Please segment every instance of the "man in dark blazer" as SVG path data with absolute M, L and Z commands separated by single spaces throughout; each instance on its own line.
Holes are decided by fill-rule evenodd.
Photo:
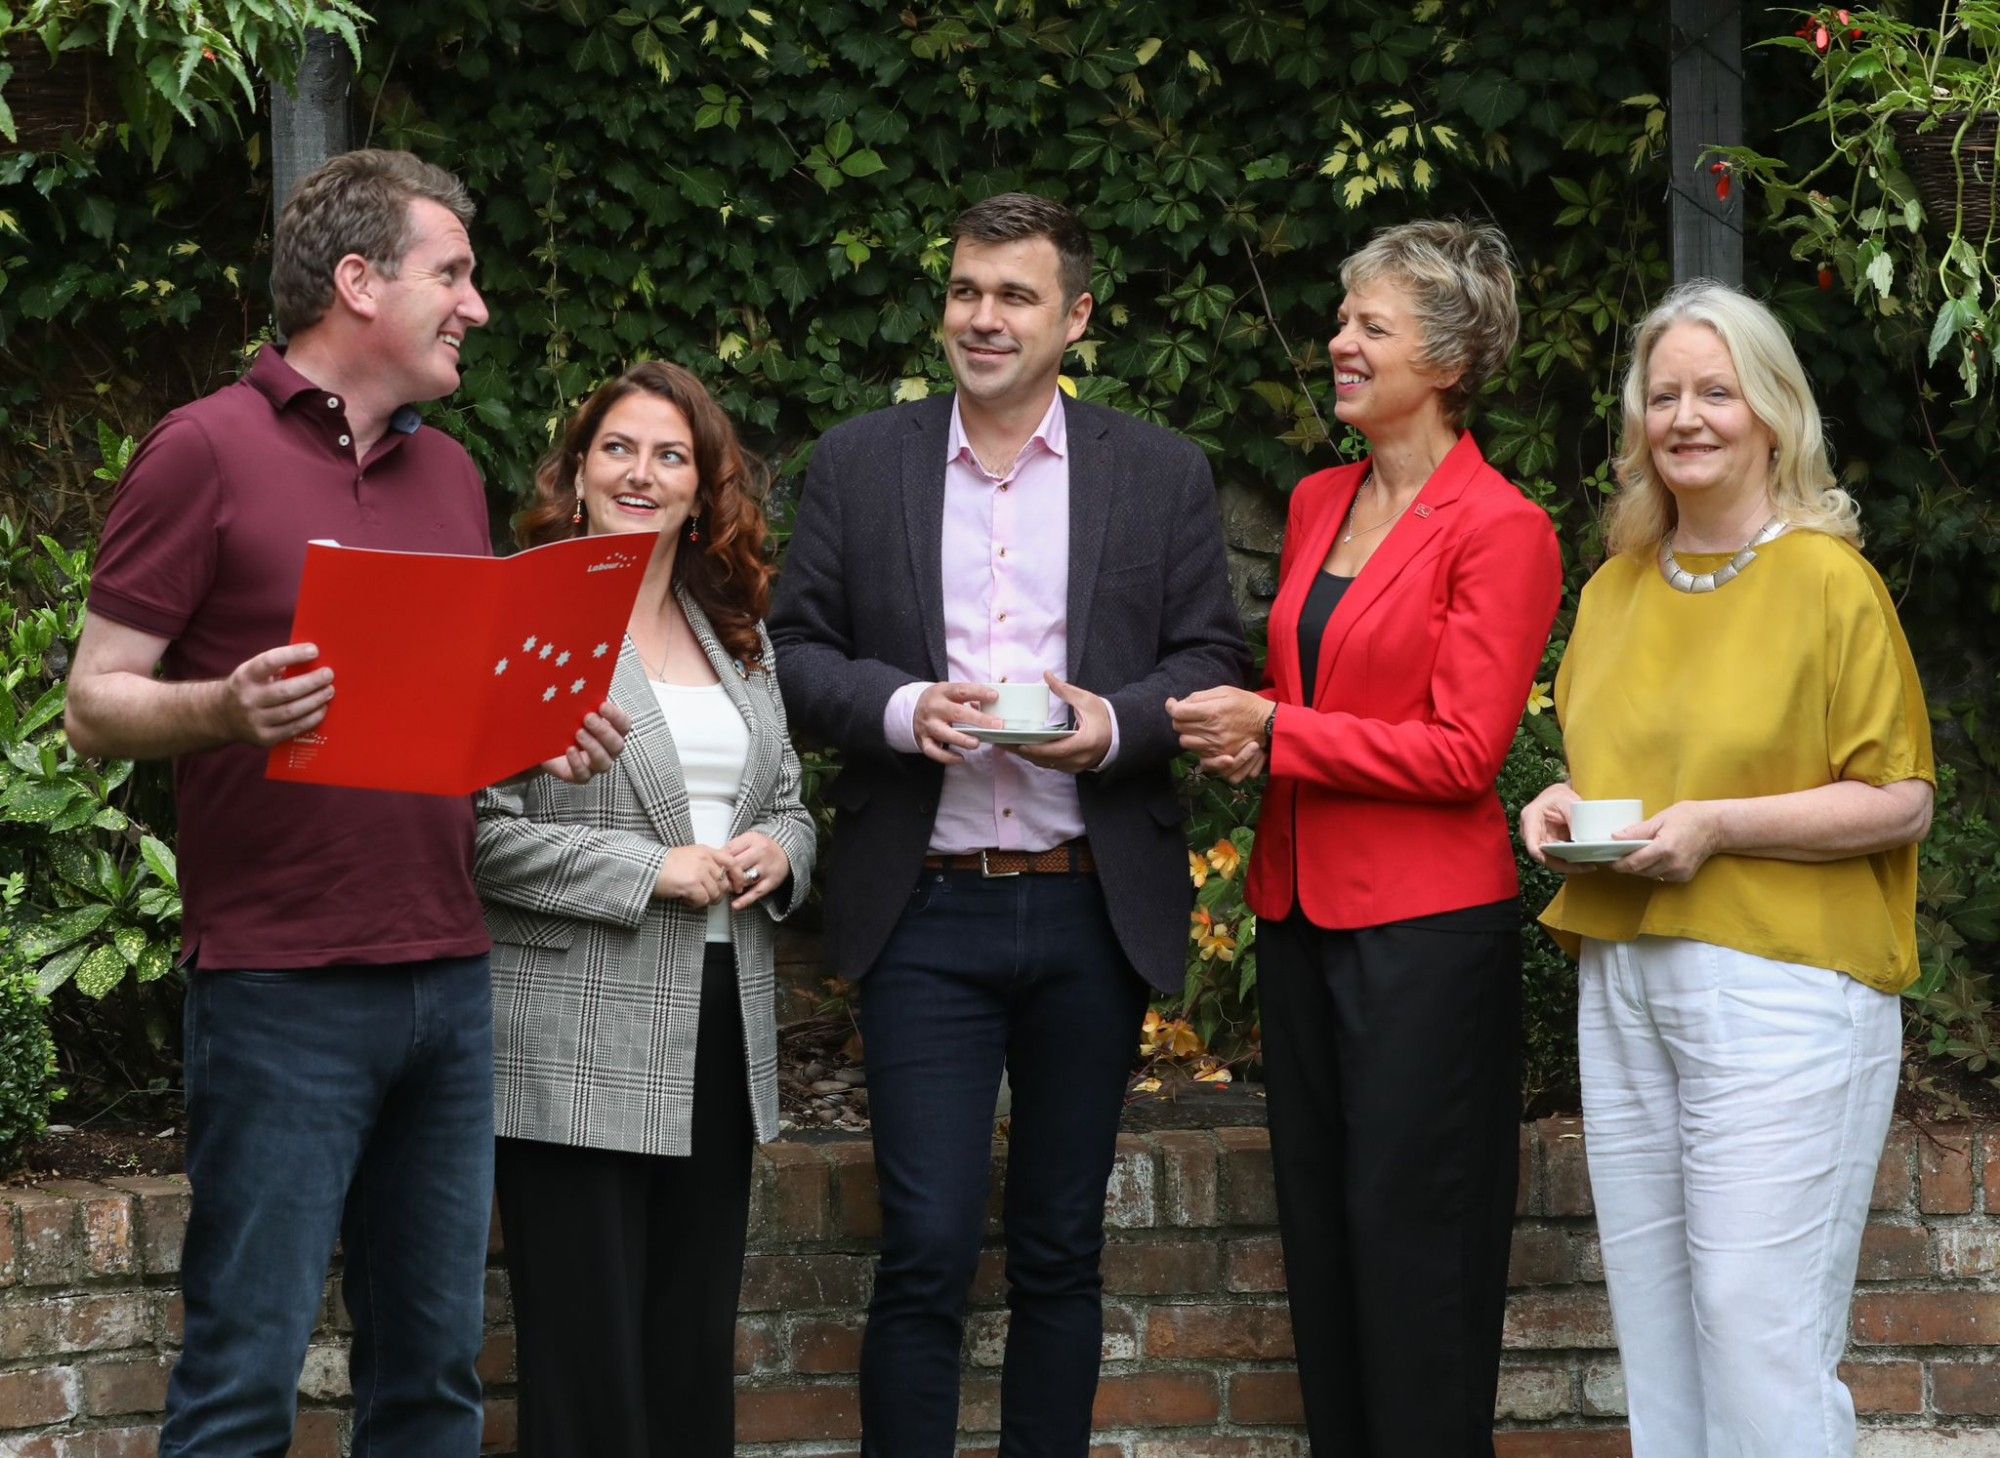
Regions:
M 994 1101 L 1004 1066 L 1013 1097 L 1004 1211 L 1011 1320 L 1002 1379 L 1001 1453 L 1081 1457 L 1087 1450 L 1101 1339 L 1102 1212 L 1120 1111 L 1149 990 L 1182 987 L 1191 893 L 1181 811 L 1167 768 L 1178 750 L 1165 699 L 1247 675 L 1209 469 L 1198 448 L 1166 431 L 1060 393 L 1060 359 L 1089 323 L 1091 242 L 1067 208 L 1016 193 L 984 201 L 960 216 L 942 331 L 958 392 L 845 422 L 817 443 L 770 621 L 794 728 L 843 752 L 829 795 L 838 812 L 825 897 L 829 970 L 860 983 L 884 1234 L 860 1369 L 865 1458 L 944 1458 L 955 1450 L 962 1317 L 984 1226 Z M 1025 736 L 1002 727 L 994 686 L 1048 684 L 1064 732 Z

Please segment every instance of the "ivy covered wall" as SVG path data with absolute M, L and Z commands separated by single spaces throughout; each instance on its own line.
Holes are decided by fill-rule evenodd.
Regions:
M 1078 208 L 1098 239 L 1097 315 L 1066 365 L 1079 393 L 1187 432 L 1211 453 L 1246 600 L 1269 594 L 1286 489 L 1354 443 L 1329 438 L 1327 355 L 1341 256 L 1375 226 L 1435 212 L 1492 218 L 1513 238 L 1522 264 L 1523 347 L 1473 422 L 1485 451 L 1558 518 L 1573 590 L 1596 562 L 1625 331 L 1665 286 L 1667 5 L 1347 0 L 822 0 L 762 7 L 739 0 L 439 0 L 385 7 L 363 34 L 355 135 L 416 150 L 461 173 L 482 204 L 474 238 L 493 322 L 468 345 L 465 388 L 432 414 L 475 452 L 504 518 L 557 420 L 596 382 L 642 354 L 693 367 L 780 468 L 779 526 L 813 437 L 838 419 L 950 386 L 934 337 L 949 218 L 968 201 L 1010 187 L 1050 193 Z M 175 128 L 158 162 L 114 136 L 0 160 L 0 460 L 16 517 L 72 543 L 86 539 L 105 498 L 102 457 L 170 406 L 230 378 L 267 329 L 268 171 L 252 118 Z M 1999 603 L 1991 412 L 1950 408 L 1912 356 L 1885 350 L 1846 300 L 1753 230 L 1749 275 L 1799 332 L 1850 483 L 1864 502 L 1872 554 L 1899 593 L 1957 773 L 1927 864 L 1925 1032 L 1966 1060 L 1987 1054 L 2000 844 L 1986 817 L 2000 744 L 1990 728 L 1995 677 L 1985 632 Z M 1180 1014 L 1222 1054 L 1241 1053 L 1254 1026 L 1254 936 L 1238 893 L 1249 798 L 1202 781 L 1189 786 L 1202 900 Z M 1535 1088 L 1560 1102 L 1567 1077 L 1569 972 L 1540 942 L 1532 968 Z M 1752 53 L 1747 95 L 1764 151 L 1811 147 L 1811 135 L 1779 131 L 1803 95 L 1782 54 Z M 1531 795 L 1554 763 L 1554 726 L 1530 715 L 1505 787 Z M 134 835 L 84 826 L 118 866 L 142 865 Z M 162 811 L 117 786 L 107 794 L 157 829 Z M 26 706 L 60 664 L 34 666 L 13 689 Z

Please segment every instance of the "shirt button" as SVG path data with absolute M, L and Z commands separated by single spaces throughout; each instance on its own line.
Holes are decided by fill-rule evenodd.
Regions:
M 1006 612 L 1002 612 L 997 615 L 997 621 L 1002 622 L 1006 622 L 1008 615 Z
M 338 439 L 338 443 L 343 447 L 351 445 L 351 437 L 343 433 Z
M 1002 812 L 1004 818 L 1011 818 L 1013 814 L 1012 808 L 1004 808 Z
M 1001 547 L 998 553 L 999 557 L 1004 559 L 1008 554 L 1006 547 Z
M 327 402 L 328 409 L 340 409 L 340 400 L 336 397 L 328 397 Z
M 1007 492 L 1010 488 L 1010 483 L 1001 483 L 998 487 L 999 492 Z

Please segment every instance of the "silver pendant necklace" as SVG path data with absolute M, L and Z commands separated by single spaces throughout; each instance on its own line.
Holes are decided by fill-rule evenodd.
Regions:
M 1774 516 L 1723 566 L 1710 572 L 1692 573 L 1681 567 L 1675 559 L 1672 533 L 1662 538 L 1658 558 L 1660 572 L 1670 587 L 1683 593 L 1698 594 L 1714 592 L 1737 577 L 1758 555 L 1755 549 L 1773 540 L 1785 530 L 1786 524 L 1781 517 Z

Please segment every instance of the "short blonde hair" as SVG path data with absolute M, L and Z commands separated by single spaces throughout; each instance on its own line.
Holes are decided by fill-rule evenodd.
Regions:
M 1346 292 L 1383 279 L 1402 284 L 1411 293 L 1423 335 L 1419 363 L 1442 373 L 1458 373 L 1456 381 L 1442 390 L 1445 413 L 1453 426 L 1462 425 L 1473 399 L 1511 355 L 1520 331 L 1514 262 L 1506 237 L 1496 226 L 1449 219 L 1415 221 L 1380 229 L 1340 266 L 1340 280 Z
M 1859 507 L 1836 483 L 1822 421 L 1808 381 L 1787 331 L 1764 304 L 1725 284 L 1700 278 L 1674 287 L 1639 325 L 1622 393 L 1622 434 L 1615 470 L 1622 487 L 1607 513 L 1606 544 L 1612 554 L 1653 548 L 1672 530 L 1678 519 L 1673 498 L 1655 470 L 1645 424 L 1650 356 L 1664 333 L 1676 324 L 1693 323 L 1712 328 L 1730 355 L 1746 405 L 1775 438 L 1769 480 L 1774 512 L 1793 528 L 1816 530 L 1860 545 Z

